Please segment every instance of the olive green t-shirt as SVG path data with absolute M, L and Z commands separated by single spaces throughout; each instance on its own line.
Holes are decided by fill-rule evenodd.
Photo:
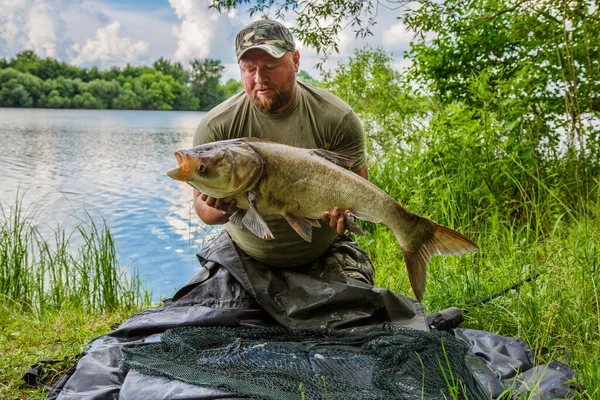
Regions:
M 265 114 L 254 108 L 243 91 L 209 111 L 201 121 L 195 133 L 193 145 L 196 146 L 210 142 L 245 137 L 253 137 L 303 148 L 321 148 L 351 156 L 355 161 L 352 170 L 357 171 L 365 165 L 365 138 L 360 121 L 351 108 L 343 101 L 327 91 L 298 82 L 296 88 L 296 97 L 292 106 L 284 112 L 277 114 Z M 318 258 L 335 240 L 337 233 L 327 225 L 322 224 L 321 228 L 313 228 L 312 244 L 304 241 L 290 226 L 283 216 L 275 215 L 262 215 L 274 236 L 274 240 L 266 240 L 256 236 L 246 229 L 239 229 L 229 223 L 224 225 L 236 245 L 250 256 L 268 265 L 275 266 L 296 266 L 306 264 Z

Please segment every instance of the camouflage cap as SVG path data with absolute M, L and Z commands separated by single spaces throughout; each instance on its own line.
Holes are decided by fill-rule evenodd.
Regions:
M 280 58 L 288 51 L 295 51 L 295 44 L 293 38 L 289 30 L 283 25 L 277 21 L 266 19 L 261 19 L 247 25 L 237 34 L 235 43 L 236 55 L 238 63 L 244 53 L 251 49 L 262 49 L 275 58 Z

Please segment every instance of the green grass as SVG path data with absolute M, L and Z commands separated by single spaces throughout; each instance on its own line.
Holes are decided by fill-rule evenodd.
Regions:
M 126 319 L 132 311 L 117 310 L 101 313 L 96 313 L 74 307 L 66 307 L 62 310 L 53 310 L 41 312 L 32 312 L 30 308 L 0 300 L 0 363 L 0 399 L 43 399 L 48 394 L 39 387 L 34 388 L 26 386 L 22 378 L 28 367 L 39 360 L 63 360 L 44 369 L 43 380 L 51 385 L 57 382 L 61 375 L 74 364 L 76 357 L 83 349 L 88 342 L 96 337 L 111 331 L 111 326 Z
M 37 215 L 32 211 L 35 207 L 24 210 L 22 198 L 17 197 L 14 205 L 0 205 L 0 355 L 0 368 L 3 372 L 0 377 L 0 398 L 44 398 L 45 394 L 39 389 L 25 387 L 22 378 L 28 366 L 41 359 L 57 359 L 65 361 L 48 367 L 45 374 L 45 381 L 52 383 L 74 363 L 74 358 L 92 338 L 108 333 L 115 322 L 120 322 L 142 308 L 150 306 L 151 294 L 144 289 L 137 275 L 119 268 L 115 246 L 111 233 L 106 225 L 98 226 L 92 220 L 80 222 L 77 228 L 69 233 L 57 227 L 45 236 L 40 232 L 48 230 L 37 225 Z M 76 234 L 78 246 L 73 245 Z
M 439 177 L 435 183 L 426 185 L 414 183 L 419 178 L 427 175 L 426 171 L 414 170 L 393 175 L 388 168 L 401 162 L 396 154 L 372 168 L 371 181 L 395 194 L 396 198 L 411 210 L 464 233 L 479 245 L 480 252 L 468 255 L 433 258 L 428 268 L 428 281 L 423 303 L 428 314 L 452 306 L 468 310 L 463 327 L 484 330 L 524 339 L 534 350 L 540 362 L 559 360 L 572 366 L 581 373 L 585 386 L 581 398 L 600 398 L 600 201 L 600 188 L 596 183 L 584 198 L 585 204 L 570 205 L 560 193 L 573 190 L 558 183 L 551 188 L 538 178 L 531 179 L 537 188 L 533 199 L 531 190 L 525 190 L 508 206 L 493 200 L 497 197 L 474 184 L 472 174 L 465 170 L 446 174 L 436 171 Z M 376 270 L 376 285 L 412 296 L 400 250 L 391 232 L 381 225 L 364 224 L 368 235 L 356 238 L 373 260 Z M 484 304 L 474 305 L 479 300 L 538 273 L 538 277 Z M 505 179 L 510 182 L 513 169 L 504 167 Z M 474 204 L 473 191 L 480 197 L 480 205 Z M 517 218 L 511 210 L 520 210 Z
M 75 307 L 97 312 L 133 309 L 150 302 L 150 294 L 143 289 L 139 278 L 135 273 L 131 276 L 119 267 L 114 240 L 106 224 L 99 226 L 90 218 L 86 221 L 82 221 L 74 231 L 67 232 L 59 227 L 52 229 L 48 236 L 43 235 L 37 223 L 36 214 L 29 211 L 36 207 L 24 210 L 18 194 L 14 205 L 0 205 L 0 292 L 8 299 L 29 307 L 34 311 L 61 309 L 65 307 Z M 74 235 L 79 235 L 78 241 L 82 244 L 75 248 L 71 245 Z

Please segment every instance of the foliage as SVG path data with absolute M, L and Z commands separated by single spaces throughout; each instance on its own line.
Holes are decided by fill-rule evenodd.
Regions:
M 467 8 L 463 1 L 451 0 L 441 2 L 425 0 L 422 7 L 406 14 L 405 21 L 410 28 L 420 33 L 422 39 L 414 44 L 409 54 L 414 61 L 413 77 L 423 83 L 443 105 L 459 101 L 497 114 L 514 128 L 504 139 L 524 148 L 532 148 L 532 159 L 539 161 L 556 158 L 556 152 L 565 150 L 573 156 L 586 158 L 592 166 L 600 161 L 598 131 L 590 121 L 594 112 L 600 111 L 597 92 L 600 88 L 599 47 L 596 39 L 600 33 L 600 12 L 595 1 L 535 0 L 472 0 Z
M 191 83 L 194 93 L 199 99 L 200 109 L 209 109 L 220 103 L 222 99 L 222 97 L 219 92 L 219 80 L 224 70 L 224 67 L 219 60 L 207 58 L 203 60 L 195 59 L 191 61 Z
M 309 73 L 304 70 L 300 70 L 297 74 L 296 76 L 297 80 L 298 80 L 313 86 L 319 86 L 320 82 L 316 79 L 312 77 Z
M 283 18 L 285 14 L 291 13 L 295 15 L 299 25 L 292 29 L 295 36 L 302 42 L 313 47 L 326 58 L 328 54 L 338 51 L 339 35 L 342 30 L 348 27 L 352 28 L 357 37 L 364 37 L 372 34 L 371 29 L 380 10 L 399 9 L 412 2 L 411 0 L 388 1 L 384 0 L 330 0 L 317 2 L 308 0 L 212 0 L 211 6 L 220 12 L 228 11 L 251 3 L 248 12 L 252 15 L 257 14 L 262 15 L 273 9 L 276 18 Z
M 521 109 L 511 97 L 501 90 L 491 91 L 488 70 L 470 77 L 465 99 L 441 100 L 425 82 L 415 86 L 415 74 L 396 74 L 391 67 L 391 59 L 380 49 L 357 50 L 349 60 L 325 76 L 324 85 L 351 104 L 363 120 L 369 139 L 369 179 L 411 210 L 464 233 L 477 243 L 481 250 L 476 256 L 434 258 L 429 268 L 425 304 L 430 312 L 452 306 L 469 308 L 468 326 L 523 338 L 535 348 L 567 347 L 574 356 L 569 362 L 586 377 L 587 399 L 600 393 L 600 382 L 597 377 L 600 336 L 599 269 L 600 195 L 599 166 L 587 148 L 576 157 L 565 151 L 538 151 L 531 143 L 549 143 L 547 133 L 556 134 L 530 116 L 520 115 L 525 123 L 517 124 L 513 120 Z M 395 239 L 386 228 L 366 223 L 364 227 L 368 234 L 357 239 L 376 265 L 377 285 L 410 295 L 403 261 L 399 257 Z M 477 308 L 470 304 L 522 279 L 541 272 L 541 277 L 518 292 Z M 495 87 L 502 88 L 515 84 L 509 79 L 495 79 Z M 561 359 L 561 354 L 551 352 L 546 359 Z M 491 106 L 495 102 L 506 104 L 507 108 Z
M 31 74 L 23 73 L 12 68 L 7 68 L 0 71 L 0 106 L 5 107 L 33 107 L 42 90 L 43 81 Z
M 407 93 L 402 86 L 400 74 L 391 67 L 391 57 L 381 48 L 375 50 L 367 46 L 363 49 L 355 51 L 354 55 L 349 58 L 347 63 L 340 63 L 337 69 L 325 73 L 322 85 L 337 95 L 351 106 L 362 118 L 366 130 L 371 138 L 382 144 L 392 138 L 397 137 L 401 134 L 403 117 L 409 111 L 404 109 L 409 103 L 406 99 Z M 381 129 L 385 127 L 385 132 Z
M 241 90 L 241 82 L 230 79 L 224 86 L 220 83 L 224 68 L 219 60 L 209 59 L 192 61 L 192 70 L 188 71 L 178 62 L 174 63 L 162 57 L 155 61 L 152 67 L 127 65 L 122 68 L 114 66 L 102 72 L 95 67 L 88 69 L 75 67 L 51 58 L 39 59 L 33 51 L 25 50 L 11 59 L 0 59 L 0 107 L 84 108 L 93 109 L 193 110 L 208 110 Z

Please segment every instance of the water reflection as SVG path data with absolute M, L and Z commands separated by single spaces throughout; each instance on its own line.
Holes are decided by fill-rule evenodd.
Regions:
M 121 265 L 137 267 L 142 276 L 153 290 L 155 299 L 169 296 L 194 275 L 199 267 L 195 254 L 207 240 L 215 235 L 215 230 L 202 226 L 192 209 L 192 188 L 168 178 L 165 173 L 176 165 L 173 150 L 191 147 L 193 133 L 204 112 L 160 112 L 140 111 L 0 109 L 0 180 L 0 202 L 13 205 L 18 190 L 25 191 L 24 206 L 35 205 L 43 224 L 50 226 L 61 224 L 66 230 L 76 226 L 78 219 L 85 219 L 88 212 L 97 222 L 104 217 L 111 228 L 120 254 Z

